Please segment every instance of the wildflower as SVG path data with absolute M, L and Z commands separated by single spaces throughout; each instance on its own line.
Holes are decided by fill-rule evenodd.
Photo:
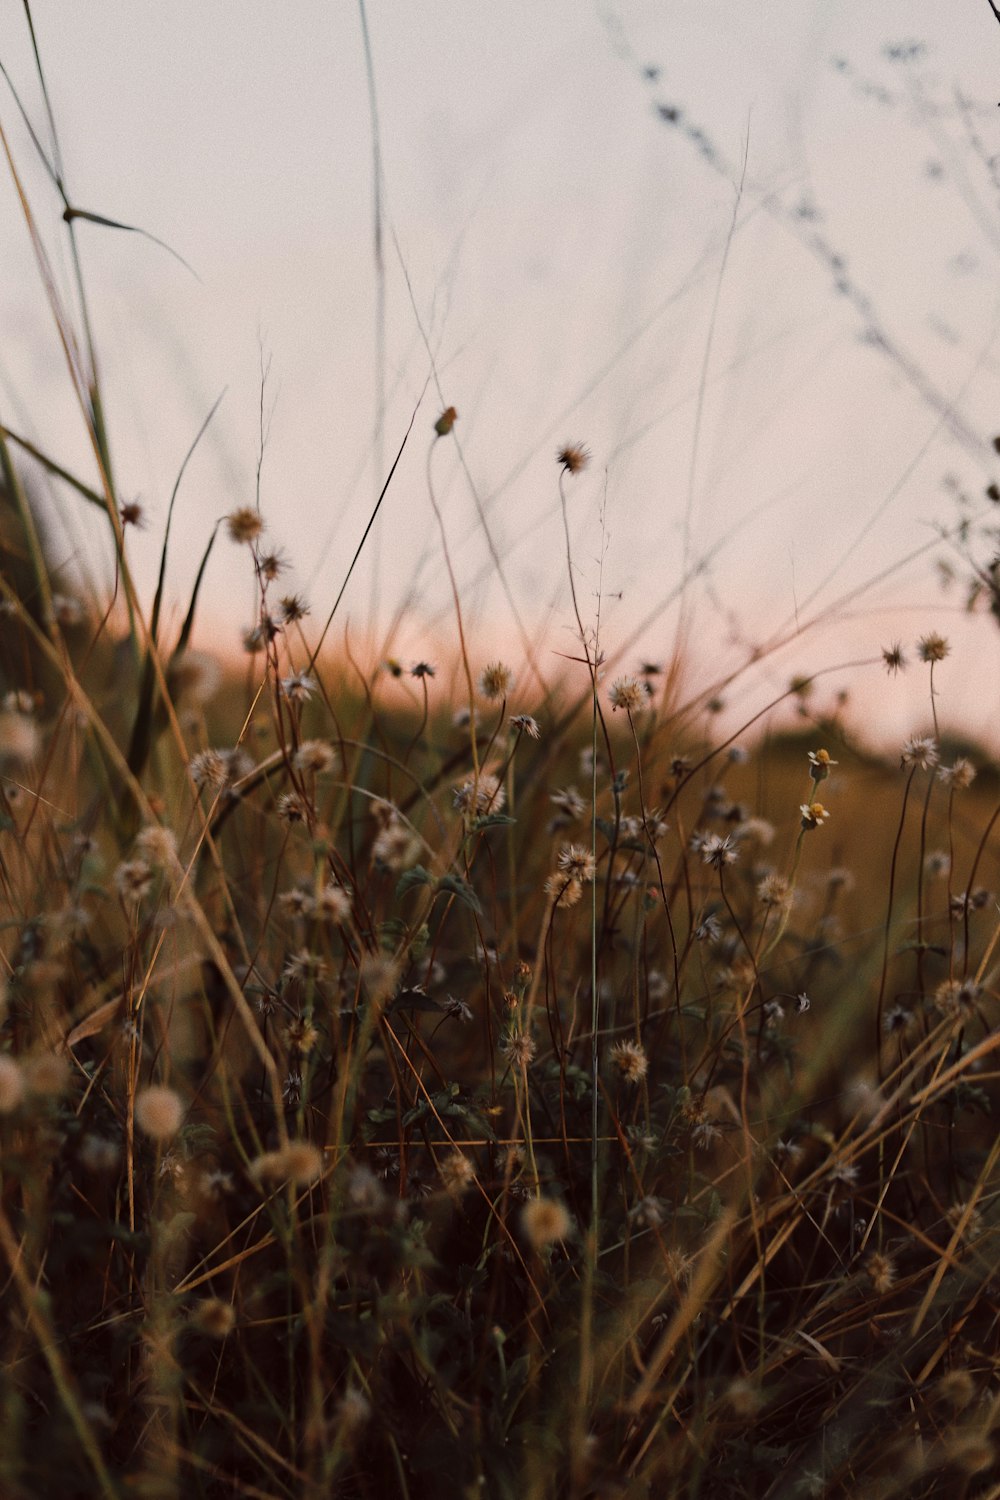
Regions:
M 443 411 L 434 424 L 434 430 L 437 436 L 445 436 L 451 433 L 457 418 L 457 411 L 453 406 L 449 406 Z
M 510 669 L 504 664 L 500 662 L 494 662 L 487 665 L 480 675 L 478 684 L 480 693 L 487 701 L 498 701 L 506 699 L 512 682 L 512 675 Z
M 621 709 L 630 714 L 644 710 L 649 704 L 649 685 L 632 675 L 619 678 L 613 683 L 609 692 L 609 699 L 613 712 Z
M 323 1152 L 309 1141 L 290 1141 L 285 1147 L 259 1156 L 251 1164 L 250 1170 L 253 1177 L 262 1182 L 288 1182 L 296 1186 L 306 1187 L 317 1181 L 322 1174 L 324 1161 Z
M 566 844 L 560 850 L 557 861 L 559 869 L 573 880 L 588 883 L 595 879 L 596 869 L 595 859 L 591 851 L 584 846 L 576 844 Z
M 398 871 L 411 867 L 418 861 L 421 851 L 420 839 L 409 826 L 396 815 L 378 834 L 372 844 L 372 859 L 381 866 L 392 871 Z
M 775 834 L 774 825 L 768 820 L 761 817 L 749 817 L 741 821 L 735 832 L 741 841 L 752 840 L 764 847 L 768 847 L 773 841 Z
M 280 820 L 289 824 L 306 822 L 308 819 L 309 805 L 298 792 L 291 791 L 280 794 L 277 803 L 277 813 Z
M 550 800 L 567 821 L 575 821 L 582 817 L 586 810 L 587 804 L 574 785 L 564 789 L 558 790 L 550 794 Z
M 319 1039 L 319 1033 L 316 1027 L 304 1017 L 298 1016 L 291 1020 L 285 1030 L 285 1037 L 289 1046 L 305 1057 L 312 1051 Z
M 330 881 L 323 888 L 315 899 L 313 905 L 313 913 L 318 920 L 340 924 L 348 920 L 351 913 L 351 904 L 349 894 L 336 882 Z
M 512 728 L 519 734 L 523 733 L 536 742 L 540 737 L 541 731 L 538 722 L 530 715 L 521 714 L 510 717 L 509 722 Z
M 225 784 L 228 778 L 228 769 L 224 757 L 220 751 L 213 749 L 207 749 L 194 755 L 188 764 L 188 772 L 196 788 L 200 790 L 205 787 L 220 788 Z
M 901 1005 L 895 1005 L 888 1010 L 883 1017 L 883 1030 L 888 1035 L 904 1034 L 909 1028 L 913 1019 L 912 1011 Z
M 460 1196 L 475 1180 L 475 1166 L 467 1155 L 459 1150 L 454 1150 L 444 1159 L 439 1168 L 440 1175 L 446 1191 L 453 1196 Z
M 971 785 L 977 773 L 975 768 L 967 758 L 959 756 L 951 766 L 939 766 L 937 772 L 938 779 L 944 784 L 957 790 L 965 790 Z
M 220 1340 L 226 1338 L 235 1326 L 236 1318 L 235 1310 L 231 1303 L 218 1298 L 205 1298 L 196 1303 L 190 1315 L 191 1324 L 204 1334 Z
M 464 1023 L 473 1020 L 473 1011 L 465 1001 L 449 995 L 443 1007 L 446 1014 L 451 1018 Z
M 399 963 L 388 955 L 380 953 L 370 953 L 363 957 L 360 967 L 360 979 L 372 1004 L 378 1006 L 384 1004 L 395 992 L 400 976 Z
M 763 906 L 784 911 L 791 908 L 793 897 L 787 878 L 778 873 L 769 873 L 761 878 L 756 889 L 757 898 Z
M 131 525 L 138 529 L 144 529 L 146 522 L 145 509 L 138 498 L 132 501 L 126 502 L 120 507 L 119 516 L 123 528 Z
M 982 1232 L 982 1217 L 978 1209 L 974 1209 L 967 1215 L 968 1204 L 964 1202 L 959 1202 L 950 1206 L 945 1216 L 949 1226 L 954 1232 L 965 1219 L 965 1225 L 960 1238 L 974 1238 Z
M 570 1215 L 564 1205 L 559 1201 L 538 1196 L 528 1201 L 521 1210 L 521 1227 L 532 1249 L 539 1250 L 549 1245 L 563 1241 L 569 1236 L 572 1226 Z
M 279 602 L 279 615 L 283 624 L 294 624 L 305 618 L 310 612 L 310 608 L 307 602 L 300 594 L 284 595 Z
M 258 572 L 261 579 L 265 582 L 274 582 L 280 574 L 287 570 L 288 562 L 281 551 L 271 551 L 260 556 L 258 563 Z
M 809 830 L 820 826 L 829 816 L 829 812 L 822 803 L 816 801 L 811 803 L 800 805 L 801 824 L 802 830 Z
M 506 799 L 505 789 L 497 777 L 489 772 L 481 771 L 477 779 L 471 777 L 453 790 L 454 805 L 464 812 L 474 815 L 483 815 L 491 811 L 497 812 L 501 810 Z
M 546 895 L 556 904 L 568 908 L 575 906 L 581 900 L 583 893 L 583 887 L 580 881 L 558 874 L 553 873 L 547 880 L 544 887 Z
M 922 770 L 931 770 L 937 765 L 939 758 L 939 753 L 936 742 L 933 737 L 927 736 L 923 737 L 913 736 L 904 743 L 901 758 L 901 766 L 911 765 Z
M 934 1004 L 940 1015 L 959 1020 L 969 1020 L 974 1014 L 982 992 L 981 987 L 970 980 L 963 981 L 947 980 L 939 985 L 934 996 Z
M 715 1121 L 706 1117 L 695 1125 L 691 1133 L 691 1143 L 697 1150 L 708 1150 L 721 1135 L 721 1129 Z
M 311 698 L 316 687 L 316 681 L 311 675 L 303 671 L 289 676 L 281 680 L 281 688 L 289 702 L 298 705 L 305 703 Z
M 784 1009 L 779 1000 L 772 999 L 765 1002 L 762 1008 L 764 1022 L 766 1027 L 777 1027 L 784 1018 Z
M 818 783 L 828 777 L 830 767 L 839 763 L 831 759 L 829 752 L 823 749 L 813 752 L 809 752 L 808 757 L 811 767 L 811 776 L 814 783 Z
M 808 1012 L 811 1007 L 811 1000 L 809 996 L 806 992 L 800 992 L 796 997 L 796 1014 L 804 1014 Z
M 714 914 L 708 914 L 698 925 L 695 930 L 696 940 L 700 942 L 717 942 L 722 934 L 722 927 L 718 917 Z
M 328 741 L 316 739 L 303 740 L 293 755 L 292 762 L 296 770 L 313 775 L 323 774 L 333 769 L 337 760 L 337 751 Z
M 24 713 L 5 711 L 0 713 L 0 762 L 7 761 L 23 764 L 33 761 L 38 754 L 40 746 L 40 736 L 35 722 Z
M 307 917 L 312 915 L 315 904 L 313 895 L 310 891 L 301 887 L 295 887 L 278 895 L 278 905 L 292 917 Z
M 21 1068 L 13 1058 L 5 1054 L 0 1054 L 0 1115 L 13 1113 L 22 1102 L 25 1092 L 25 1083 Z
M 252 544 L 260 537 L 264 528 L 263 519 L 256 508 L 248 506 L 238 508 L 225 517 L 229 538 L 237 544 Z
M 150 825 L 140 831 L 135 840 L 136 849 L 140 857 L 156 869 L 174 870 L 178 863 L 176 836 L 171 829 L 161 825 Z
M 140 858 L 122 862 L 117 868 L 114 875 L 115 886 L 122 901 L 129 904 L 136 904 L 147 895 L 153 884 L 154 875 L 150 865 Z
M 431 664 L 421 661 L 414 664 L 410 671 L 411 676 L 418 679 L 429 678 L 433 678 L 436 674 L 436 670 Z
M 338 1401 L 335 1408 L 335 1419 L 337 1427 L 342 1434 L 349 1437 L 358 1432 L 366 1425 L 370 1418 L 372 1409 L 369 1402 L 362 1392 L 350 1387 Z
M 285 978 L 306 982 L 319 980 L 325 975 L 327 967 L 326 962 L 321 955 L 302 948 L 288 958 L 283 971 Z
M 700 846 L 703 862 L 721 871 L 725 866 L 735 863 L 738 857 L 738 850 L 731 835 L 721 837 L 713 832 L 703 836 Z
M 780 1138 L 775 1141 L 772 1151 L 772 1158 L 776 1164 L 793 1165 L 803 1155 L 803 1148 L 796 1142 Z
M 557 453 L 557 461 L 563 470 L 570 475 L 574 475 L 586 468 L 590 461 L 591 455 L 589 450 L 580 442 L 565 444 Z
M 932 633 L 918 640 L 917 652 L 921 661 L 932 664 L 941 661 L 949 654 L 950 648 L 948 641 L 937 633 Z
M 504 1039 L 501 1045 L 501 1050 L 511 1066 L 523 1070 L 527 1068 L 535 1058 L 536 1052 L 536 1044 L 530 1033 L 513 1027 Z
M 885 1295 L 896 1282 L 896 1269 L 891 1257 L 881 1252 L 876 1251 L 871 1254 L 866 1262 L 865 1269 L 875 1291 L 878 1295 Z
M 632 1205 L 628 1212 L 628 1218 L 630 1222 L 640 1228 L 657 1228 L 665 1222 L 667 1208 L 663 1198 L 651 1195 L 642 1198 Z
M 641 1044 L 628 1040 L 622 1040 L 611 1047 L 609 1057 L 612 1065 L 626 1083 L 637 1084 L 645 1078 L 648 1072 L 649 1064 L 647 1055 Z
M 161 1142 L 171 1138 L 180 1129 L 184 1116 L 184 1106 L 180 1096 L 173 1090 L 163 1085 L 151 1085 L 143 1089 L 136 1095 L 134 1111 L 135 1121 L 139 1128 L 154 1141 Z
M 906 659 L 900 643 L 896 641 L 891 648 L 883 648 L 882 653 L 883 662 L 889 675 L 895 675 L 906 667 Z

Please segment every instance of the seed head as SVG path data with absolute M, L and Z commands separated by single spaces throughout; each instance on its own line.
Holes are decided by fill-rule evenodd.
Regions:
M 922 770 L 931 770 L 937 765 L 939 758 L 939 752 L 936 742 L 933 737 L 927 736 L 922 737 L 913 736 L 904 743 L 901 758 L 901 766 L 913 766 Z
M 609 699 L 613 712 L 621 709 L 630 714 L 643 711 L 649 704 L 649 691 L 647 683 L 635 676 L 629 675 L 618 679 L 613 683 L 609 692 Z
M 521 1226 L 526 1238 L 533 1249 L 538 1250 L 552 1244 L 564 1241 L 570 1234 L 572 1227 L 570 1215 L 562 1203 L 553 1199 L 537 1197 L 528 1201 L 521 1210 Z
M 231 1303 L 218 1298 L 205 1298 L 196 1303 L 190 1314 L 192 1325 L 207 1336 L 221 1340 L 226 1338 L 235 1326 L 236 1318 L 235 1310 Z
M 286 1182 L 303 1187 L 311 1185 L 322 1175 L 324 1161 L 323 1152 L 309 1141 L 291 1141 L 283 1148 L 263 1154 L 251 1164 L 251 1172 L 259 1181 L 277 1183 Z
M 950 653 L 950 647 L 948 641 L 937 633 L 930 633 L 918 641 L 917 651 L 921 661 L 932 664 L 943 660 Z
M 896 642 L 889 648 L 882 648 L 882 654 L 883 662 L 887 671 L 891 675 L 897 675 L 899 671 L 905 669 L 906 659 L 900 642 Z
M 637 1084 L 645 1078 L 648 1072 L 649 1064 L 648 1057 L 641 1045 L 630 1040 L 623 1040 L 610 1047 L 609 1058 L 612 1065 L 626 1083 Z
M 478 684 L 480 693 L 487 701 L 500 701 L 506 699 L 512 682 L 512 675 L 510 669 L 504 664 L 498 661 L 488 664 L 481 673 Z
M 263 519 L 256 508 L 247 506 L 238 508 L 226 516 L 226 524 L 230 539 L 237 544 L 252 544 L 260 537 L 264 528 Z
M 141 1090 L 136 1096 L 134 1113 L 135 1122 L 142 1131 L 154 1141 L 161 1142 L 172 1138 L 180 1128 L 184 1118 L 184 1105 L 179 1095 L 167 1086 L 152 1085 Z
M 595 879 L 596 867 L 594 856 L 587 847 L 577 844 L 568 844 L 563 846 L 559 853 L 557 862 L 560 871 L 574 881 L 589 883 Z
M 570 475 L 576 475 L 588 466 L 591 456 L 590 451 L 580 442 L 565 444 L 557 453 L 557 461 L 563 470 Z
M 519 734 L 525 734 L 531 739 L 537 741 L 540 737 L 541 731 L 538 722 L 530 715 L 521 714 L 510 717 L 509 722 L 512 729 Z

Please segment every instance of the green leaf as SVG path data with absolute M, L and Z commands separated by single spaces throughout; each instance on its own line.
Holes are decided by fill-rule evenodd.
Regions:
M 444 875 L 439 879 L 437 887 L 438 891 L 445 891 L 451 894 L 477 914 L 482 914 L 483 910 L 478 897 L 473 889 L 462 877 L 448 873 Z
M 433 884 L 433 878 L 423 865 L 417 864 L 402 873 L 397 883 L 395 893 L 398 900 L 412 889 Z

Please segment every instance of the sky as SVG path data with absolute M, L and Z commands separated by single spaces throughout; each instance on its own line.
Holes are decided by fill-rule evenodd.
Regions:
M 1000 473 L 991 438 L 1000 427 L 1000 30 L 986 0 L 885 0 L 876 8 L 840 0 L 512 1 L 502 4 L 242 0 L 238 5 L 35 2 L 32 12 L 73 206 L 139 227 L 170 247 L 83 221 L 77 228 L 121 499 L 141 498 L 149 525 L 128 539 L 139 589 L 152 596 L 170 494 L 183 458 L 217 398 L 223 398 L 179 489 L 167 584 L 176 624 L 216 519 L 259 498 L 269 540 L 291 564 L 281 588 L 307 596 L 316 628 L 332 607 L 397 451 L 406 445 L 332 629 L 411 662 L 452 653 L 455 616 L 430 491 L 440 507 L 474 658 L 509 656 L 522 678 L 555 678 L 578 651 L 555 453 L 568 440 L 587 444 L 592 464 L 564 485 L 578 605 L 615 671 L 685 648 L 692 686 L 723 679 L 756 650 L 763 660 L 725 691 L 746 718 L 799 672 L 823 671 L 821 695 L 854 685 L 875 734 L 927 719 L 927 677 L 913 672 L 888 685 L 879 665 L 840 673 L 838 663 L 877 659 L 881 646 L 939 631 L 955 643 L 938 679 L 941 709 L 992 739 L 1000 669 L 995 630 L 963 618 L 961 588 L 941 592 L 935 564 L 965 565 L 941 533 L 962 517 L 993 521 L 983 487 Z M 3 421 L 91 483 L 96 472 L 9 169 L 0 175 L 0 410 Z M 10 88 L 2 85 L 0 121 L 67 306 L 75 306 L 62 206 L 43 170 Z M 220 537 L 204 585 L 201 644 L 235 648 L 255 609 L 248 554 Z M 106 528 L 66 491 L 36 476 L 66 577 L 112 578 Z M 21 0 L 0 0 L 0 61 L 41 141 L 52 150 Z M 434 444 L 433 422 L 446 404 L 459 411 L 453 437 Z

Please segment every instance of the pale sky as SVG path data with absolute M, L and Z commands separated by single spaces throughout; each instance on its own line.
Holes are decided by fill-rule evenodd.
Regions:
M 325 618 L 368 517 L 376 490 L 421 398 L 411 438 L 339 617 L 357 636 L 405 611 L 392 650 L 405 661 L 446 653 L 455 633 L 425 471 L 440 395 L 460 412 L 456 430 L 474 494 L 452 443 L 439 443 L 432 462 L 477 659 L 521 650 L 509 594 L 549 676 L 575 647 L 554 454 L 564 440 L 584 440 L 594 462 L 568 489 L 578 596 L 589 623 L 600 605 L 603 647 L 625 664 L 669 655 L 679 621 L 674 596 L 686 567 L 703 566 L 685 595 L 690 649 L 719 674 L 773 631 L 808 619 L 929 542 L 957 517 L 949 477 L 986 513 L 983 485 L 1000 472 L 990 441 L 1000 426 L 1000 109 L 1000 30 L 985 0 L 884 0 L 876 7 L 835 0 L 513 1 L 369 0 L 366 11 L 378 107 L 384 264 L 384 424 L 378 429 L 378 286 L 373 248 L 373 138 L 359 5 L 348 2 L 39 0 L 32 8 L 74 205 L 141 227 L 169 244 L 198 275 L 141 237 L 78 225 L 122 499 L 142 496 L 151 525 L 131 542 L 138 580 L 151 593 L 169 496 L 180 461 L 216 397 L 227 394 L 181 488 L 168 578 L 177 618 L 215 518 L 255 497 L 262 359 L 269 367 L 260 497 L 270 536 L 293 564 L 286 587 L 308 593 L 315 621 Z M 933 629 L 966 641 L 938 682 L 950 709 L 986 734 L 1000 687 L 995 631 L 968 632 L 930 570 L 937 551 L 888 578 L 735 691 L 750 713 L 791 673 L 877 653 L 889 630 L 910 640 Z M 92 483 L 95 475 L 9 173 L 0 176 L 0 409 L 8 423 Z M 254 606 L 247 556 L 220 538 L 206 585 L 204 642 L 236 644 Z M 0 85 L 0 117 L 63 290 L 71 288 L 58 199 L 41 172 L 9 89 Z M 42 139 L 49 140 L 20 0 L 0 0 L 0 58 Z M 59 492 L 63 554 L 111 576 L 96 516 Z M 897 719 L 922 715 L 927 683 L 912 677 L 891 687 Z M 495 578 L 478 501 L 507 583 Z

